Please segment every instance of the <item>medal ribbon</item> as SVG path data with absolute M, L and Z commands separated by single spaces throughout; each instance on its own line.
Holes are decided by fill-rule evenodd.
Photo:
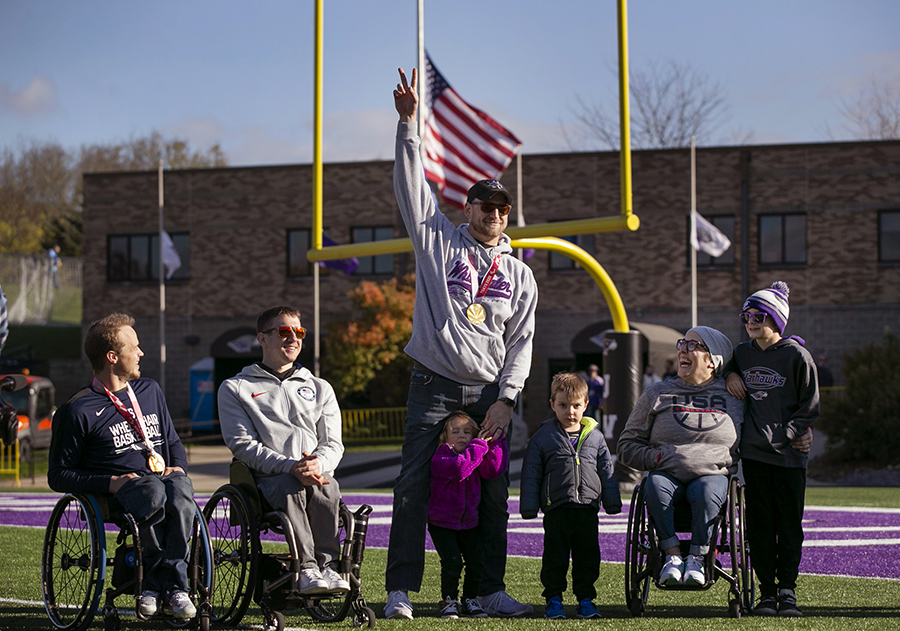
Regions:
M 478 303 L 485 296 L 498 269 L 500 260 L 503 254 L 501 253 L 494 257 L 492 264 L 481 283 L 474 299 L 473 303 Z M 472 269 L 474 278 L 477 282 L 477 271 L 473 265 L 469 262 L 470 269 Z
M 104 384 L 95 377 L 92 380 L 91 385 L 98 388 L 102 388 L 118 412 L 138 434 L 145 446 L 151 454 L 156 454 L 155 450 L 149 439 L 142 412 L 133 390 L 128 382 L 126 383 L 127 393 L 134 412 L 129 411 L 124 405 Z

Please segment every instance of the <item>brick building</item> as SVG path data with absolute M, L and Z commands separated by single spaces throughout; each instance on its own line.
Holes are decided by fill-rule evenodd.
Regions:
M 717 259 L 699 255 L 699 322 L 722 329 L 737 344 L 743 334 L 737 316 L 744 295 L 779 279 L 791 286 L 791 316 L 787 332 L 805 337 L 813 354 L 829 353 L 829 365 L 840 383 L 840 356 L 849 349 L 880 341 L 885 326 L 900 331 L 900 142 L 853 142 L 698 149 L 697 154 L 698 210 L 731 237 L 735 247 Z M 213 344 L 253 326 L 259 310 L 277 304 L 292 304 L 311 316 L 313 305 L 311 269 L 305 260 L 311 222 L 311 165 L 173 171 L 165 174 L 165 226 L 182 255 L 183 265 L 166 287 L 167 395 L 174 416 L 188 416 L 189 366 L 212 353 Z M 617 285 L 630 320 L 686 330 L 690 323 L 690 278 L 687 211 L 690 203 L 690 157 L 688 149 L 633 152 L 634 208 L 642 223 L 639 231 L 572 237 L 601 263 Z M 86 174 L 84 186 L 84 323 L 118 310 L 135 315 L 145 355 L 144 374 L 155 378 L 159 368 L 159 293 L 156 275 L 157 173 Z M 533 370 L 526 388 L 526 419 L 533 428 L 545 417 L 550 375 L 557 370 L 587 361 L 585 350 L 571 347 L 579 332 L 611 319 L 599 288 L 564 256 L 539 251 L 529 260 L 540 289 Z M 524 206 L 528 224 L 614 215 L 619 212 L 619 164 L 617 152 L 526 155 L 522 158 Z M 340 244 L 405 236 L 392 190 L 392 161 L 327 164 L 324 169 L 324 224 L 329 236 Z M 354 277 L 330 270 L 322 278 L 322 324 L 349 311 L 348 291 L 362 278 L 379 279 L 414 271 L 412 254 L 364 258 Z M 513 165 L 503 179 L 513 190 L 517 174 Z M 463 221 L 462 212 L 449 211 L 452 221 Z

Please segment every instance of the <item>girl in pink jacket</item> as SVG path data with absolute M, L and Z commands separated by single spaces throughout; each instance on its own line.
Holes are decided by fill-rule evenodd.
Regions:
M 476 437 L 479 432 L 479 425 L 466 413 L 460 411 L 452 413 L 445 418 L 440 444 L 431 461 L 431 489 L 428 516 L 428 530 L 441 560 L 442 618 L 457 618 L 461 614 L 473 617 L 486 617 L 487 613 L 479 605 L 477 597 L 483 562 L 479 551 L 478 520 L 478 507 L 481 497 L 481 480 L 498 478 L 508 467 L 508 450 L 505 438 L 487 441 Z M 462 602 L 458 598 L 464 562 L 466 571 Z

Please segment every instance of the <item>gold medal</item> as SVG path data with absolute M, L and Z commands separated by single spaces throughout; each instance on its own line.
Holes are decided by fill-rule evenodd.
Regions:
M 466 314 L 469 321 L 477 325 L 483 323 L 486 318 L 486 312 L 482 305 L 473 302 L 467 309 Z
M 163 473 L 165 469 L 165 462 L 162 456 L 155 451 L 151 451 L 148 460 L 148 464 L 151 471 L 155 473 Z

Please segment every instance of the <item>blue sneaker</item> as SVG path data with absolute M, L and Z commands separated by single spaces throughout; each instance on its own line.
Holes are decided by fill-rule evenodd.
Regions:
M 591 599 L 585 598 L 578 603 L 576 617 L 579 619 L 597 619 L 602 617 L 600 612 L 597 609 Z
M 561 597 L 556 596 L 546 600 L 545 618 L 550 619 L 562 619 L 566 618 L 562 603 Z

